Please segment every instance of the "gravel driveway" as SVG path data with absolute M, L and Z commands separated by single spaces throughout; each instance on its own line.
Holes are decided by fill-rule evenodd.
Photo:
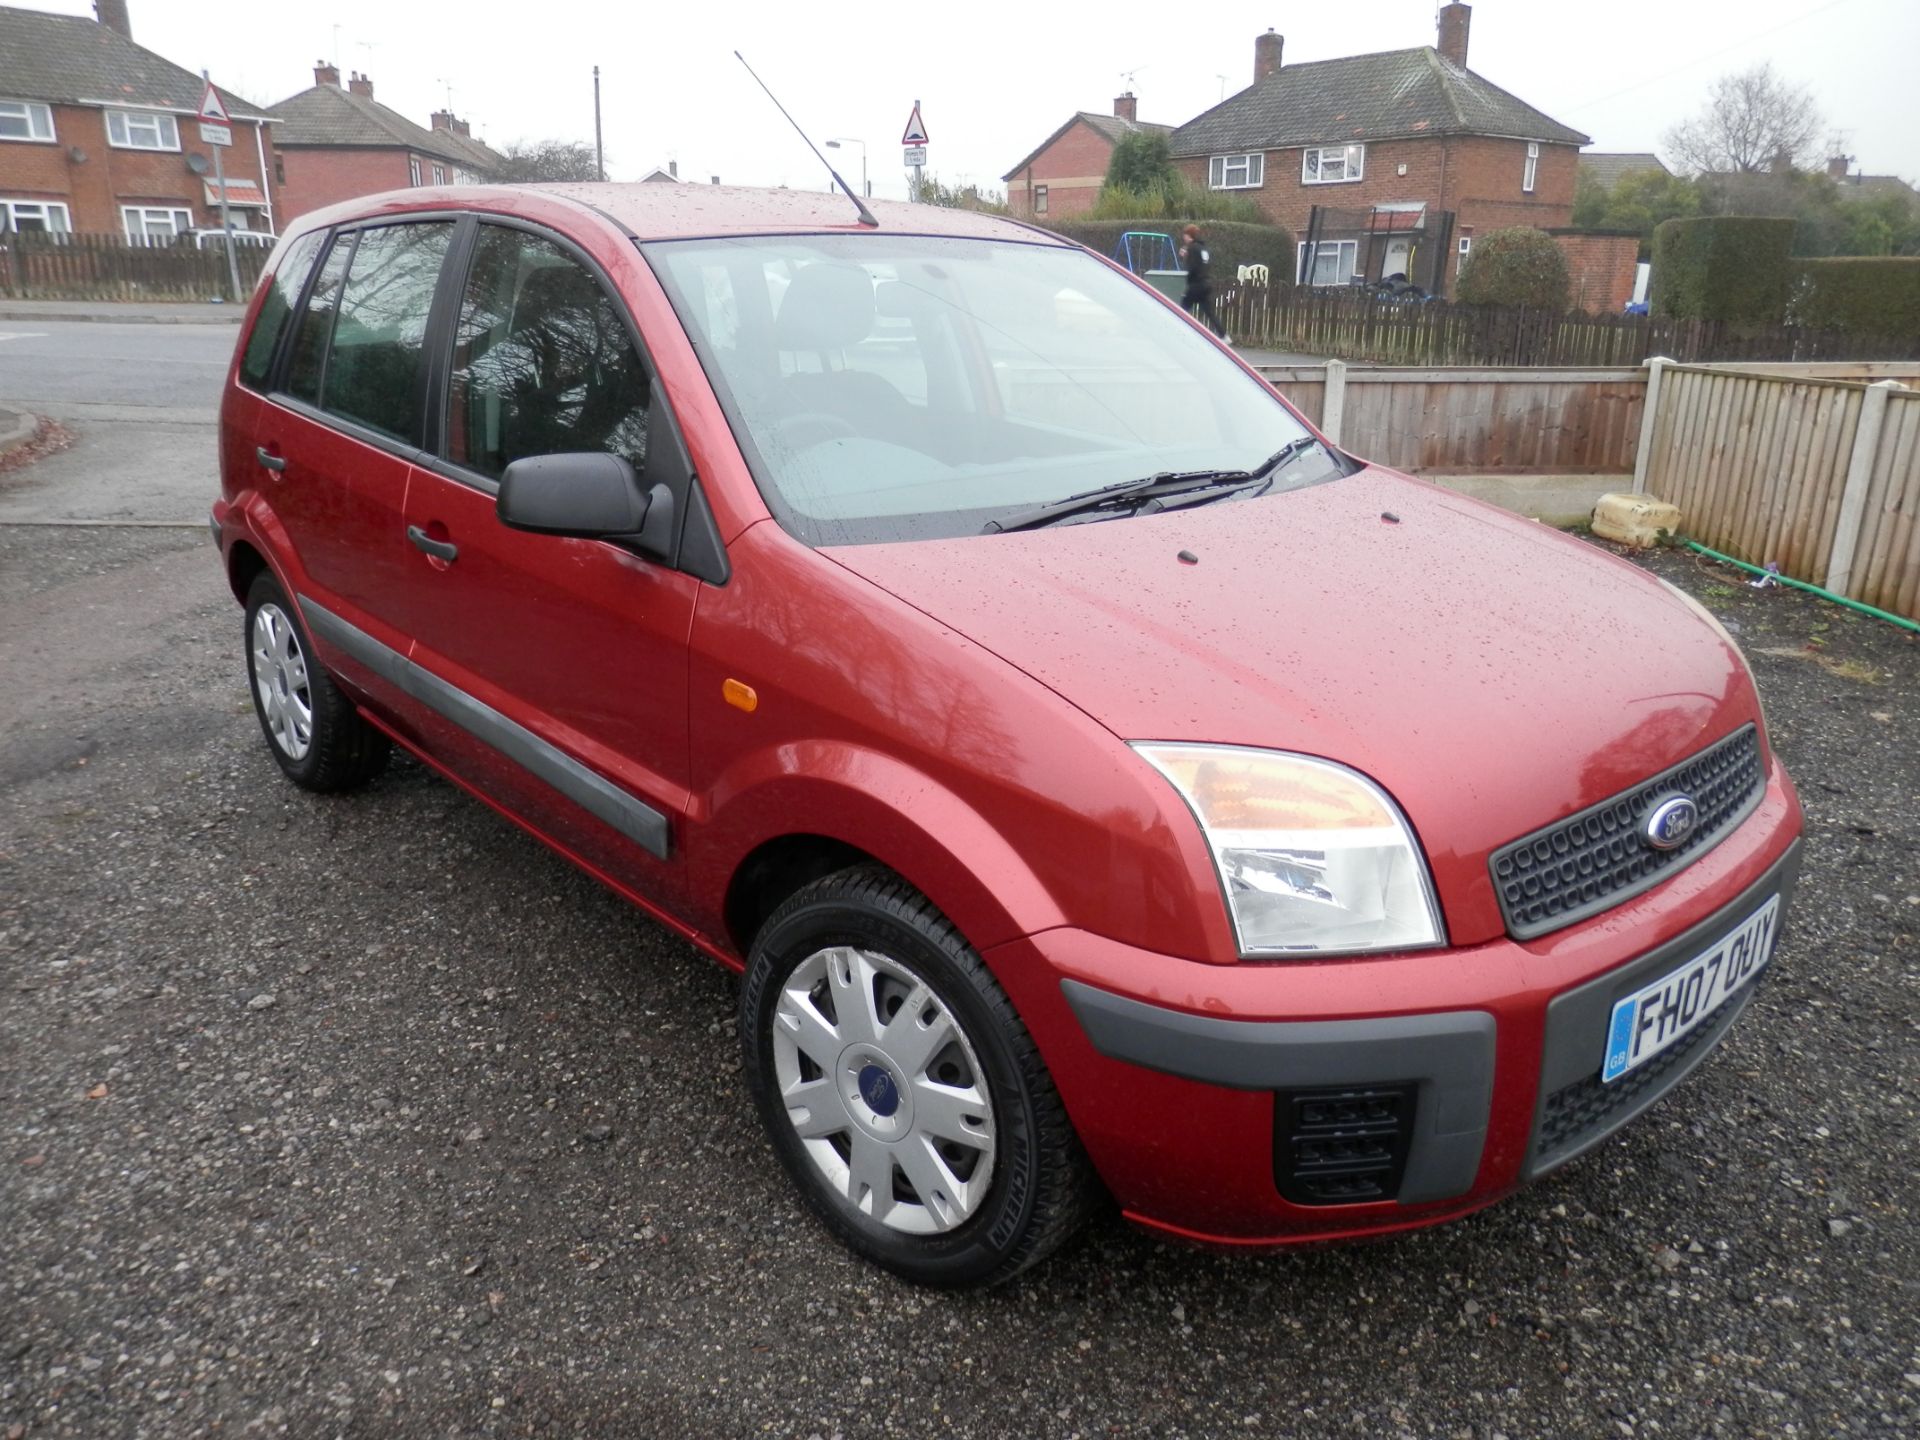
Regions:
M 1647 562 L 1737 623 L 1810 817 L 1808 867 L 1770 978 L 1720 1054 L 1672 1098 L 1596 1154 L 1482 1215 L 1436 1232 L 1355 1248 L 1229 1257 L 1160 1245 L 1111 1220 L 1020 1284 L 977 1296 L 920 1293 L 844 1256 L 803 1213 L 761 1137 L 736 1073 L 732 980 L 461 792 L 404 762 L 361 797 L 320 800 L 279 780 L 247 706 L 235 607 L 202 532 L 0 529 L 0 1440 L 47 1436 L 1198 1436 L 1883 1435 L 1920 1428 L 1920 1265 L 1913 1222 L 1920 892 L 1920 643 L 1897 630 L 1666 551 Z

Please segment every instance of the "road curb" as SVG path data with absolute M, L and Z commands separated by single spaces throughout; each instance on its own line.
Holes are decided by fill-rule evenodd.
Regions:
M 132 312 L 121 314 L 78 311 L 26 310 L 0 305 L 0 320 L 12 323 L 31 323 L 37 321 L 130 324 L 223 324 L 238 325 L 244 317 L 244 306 L 210 307 L 204 313 L 197 311 L 192 314 L 163 314 L 151 312 Z

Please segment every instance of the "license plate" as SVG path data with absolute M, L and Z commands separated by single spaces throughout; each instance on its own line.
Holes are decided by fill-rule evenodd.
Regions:
M 1768 960 L 1777 929 L 1780 898 L 1776 895 L 1706 952 L 1617 1003 L 1612 1011 L 1601 1081 L 1614 1081 L 1678 1043 L 1726 1000 L 1755 979 Z

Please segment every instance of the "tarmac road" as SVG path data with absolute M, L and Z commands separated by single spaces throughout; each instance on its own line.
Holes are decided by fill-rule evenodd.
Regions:
M 1664 553 L 1648 561 L 1738 625 L 1810 815 L 1808 866 L 1770 975 L 1722 1051 L 1670 1099 L 1593 1155 L 1469 1221 L 1383 1244 L 1273 1255 L 1211 1255 L 1163 1245 L 1108 1218 L 1050 1264 L 1003 1290 L 956 1296 L 914 1290 L 844 1255 L 804 1215 L 761 1137 L 737 1073 L 731 979 L 487 810 L 410 762 L 351 799 L 312 798 L 280 780 L 244 693 L 239 617 L 202 531 L 0 525 L 0 1437 L 241 1436 L 1419 1436 L 1884 1436 L 1920 1429 L 1920 1250 L 1911 1213 L 1920 1071 L 1920 645 L 1891 628 Z M 51 509 L 88 504 L 39 474 L 0 484 L 0 515 L 27 494 Z M 205 479 L 164 473 L 158 485 L 205 512 Z M 149 380 L 165 405 L 190 403 L 194 371 Z M 83 427 L 80 447 L 123 443 Z

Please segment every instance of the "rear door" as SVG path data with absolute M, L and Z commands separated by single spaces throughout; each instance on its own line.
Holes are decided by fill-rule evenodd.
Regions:
M 420 452 L 428 385 L 426 343 L 435 293 L 456 227 L 448 218 L 345 229 L 334 236 L 311 284 L 282 364 L 280 382 L 258 417 L 254 438 L 274 541 L 307 627 L 324 651 L 328 668 L 396 715 L 408 710 L 394 667 L 411 644 L 397 618 L 420 555 L 405 538 L 404 504 L 412 463 Z M 342 644 L 350 631 L 374 638 L 374 646 Z M 396 664 L 369 663 L 389 655 Z
M 525 534 L 504 527 L 494 511 L 499 477 L 514 459 L 576 450 L 620 454 L 644 474 L 652 427 L 660 424 L 649 370 L 636 346 L 625 309 L 585 255 L 555 235 L 505 224 L 479 223 L 475 230 L 451 322 L 441 453 L 415 470 L 406 504 L 406 524 L 441 552 L 412 554 L 405 615 L 419 684 L 440 713 L 434 747 L 454 768 L 589 863 L 651 899 L 672 898 L 673 824 L 687 801 L 687 649 L 699 580 L 614 543 Z

